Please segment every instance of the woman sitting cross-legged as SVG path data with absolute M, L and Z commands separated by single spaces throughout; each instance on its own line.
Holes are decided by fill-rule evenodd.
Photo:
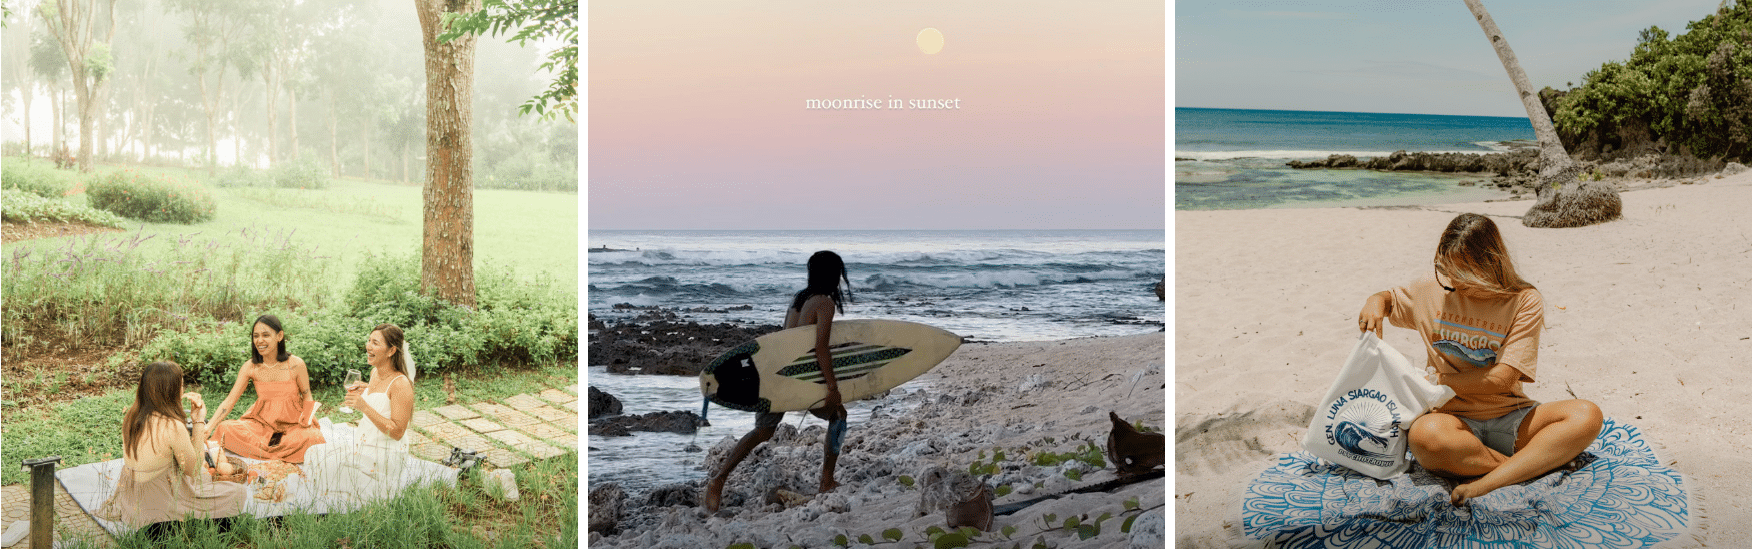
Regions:
M 1522 392 L 1522 383 L 1535 381 L 1539 338 L 1544 325 L 1542 294 L 1516 273 L 1501 235 L 1491 219 L 1477 214 L 1462 214 L 1452 220 L 1440 237 L 1434 261 L 1434 276 L 1370 296 L 1359 315 L 1359 329 L 1381 333 L 1383 319 L 1422 335 L 1429 365 L 1435 369 L 1440 382 L 1458 394 L 1435 412 L 1420 416 L 1409 429 L 1409 446 L 1419 465 L 1433 473 L 1463 482 L 1450 492 L 1454 506 L 1502 487 L 1531 479 L 1571 462 L 1592 443 L 1602 429 L 1602 411 L 1592 402 L 1576 399 L 1540 404 Z
M 286 337 L 279 320 L 274 315 L 262 315 L 252 327 L 251 358 L 240 367 L 234 386 L 213 417 L 216 424 L 212 438 L 229 451 L 250 459 L 283 461 L 293 463 L 303 462 L 306 449 L 325 442 L 320 430 L 310 419 L 316 404 L 311 398 L 307 368 L 303 360 L 286 352 Z M 259 398 L 241 419 L 224 421 L 244 391 L 252 383 Z

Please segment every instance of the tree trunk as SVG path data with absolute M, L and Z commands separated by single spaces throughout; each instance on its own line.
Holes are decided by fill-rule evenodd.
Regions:
M 51 106 L 53 123 L 49 155 L 53 157 L 58 156 L 64 146 L 64 119 L 62 107 L 63 103 L 63 91 L 56 85 L 51 90 Z
M 442 16 L 446 12 L 470 13 L 480 9 L 482 0 L 415 0 L 422 31 L 426 64 L 427 118 L 426 146 L 427 162 L 423 194 L 423 245 L 421 287 L 424 293 L 455 304 L 473 308 L 475 304 L 475 288 L 472 270 L 473 251 L 472 202 L 472 142 L 471 138 L 475 34 L 461 36 L 446 44 L 436 41 L 443 30 Z
M 296 110 L 297 102 L 297 93 L 295 87 L 288 87 L 287 93 L 288 97 L 288 118 L 289 132 L 291 140 L 289 157 L 292 161 L 296 162 L 301 159 L 297 127 L 297 114 Z
M 270 167 L 275 165 L 279 160 L 277 136 L 278 79 L 275 75 L 276 71 L 271 59 L 264 68 L 263 78 L 265 87 L 265 101 L 268 130 L 268 136 L 269 152 L 268 159 Z
M 363 179 L 371 179 L 371 152 L 370 148 L 371 144 L 371 133 L 372 125 L 368 117 L 363 122 L 362 133 L 363 155 L 363 163 L 364 167 L 363 174 Z
M 35 89 L 34 83 L 27 73 L 24 87 L 22 88 L 21 99 L 23 107 L 23 123 L 25 147 L 25 155 L 27 158 L 32 156 L 31 127 L 30 116 L 32 99 Z
M 331 139 L 330 144 L 331 177 L 336 178 L 341 177 L 341 168 L 338 158 L 338 118 L 336 102 L 332 88 L 328 88 L 324 90 L 327 106 L 327 125 Z
M 240 82 L 240 85 L 233 95 L 232 128 L 234 140 L 234 165 L 239 166 L 244 165 L 244 158 L 242 145 L 243 139 L 241 135 L 241 101 L 243 94 L 243 83 Z
M 1565 150 L 1556 132 L 1553 122 L 1506 40 L 1482 4 L 1480 0 L 1463 0 L 1487 37 L 1509 76 L 1528 115 L 1540 146 L 1540 175 L 1534 191 L 1538 197 L 1535 204 L 1523 218 L 1523 224 L 1532 227 L 1569 227 L 1618 218 L 1621 204 L 1617 203 L 1616 191 L 1611 191 L 1613 205 L 1601 205 L 1602 211 L 1581 217 L 1592 221 L 1574 223 L 1556 218 L 1577 218 L 1559 211 L 1558 203 L 1572 202 L 1558 196 L 1581 190 L 1582 186 L 1576 185 L 1579 168 Z M 1599 193 L 1600 189 L 1591 189 L 1590 192 Z

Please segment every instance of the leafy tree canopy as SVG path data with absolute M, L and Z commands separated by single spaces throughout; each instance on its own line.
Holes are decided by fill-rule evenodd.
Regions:
M 1752 159 L 1752 5 L 1741 1 L 1724 4 L 1717 12 L 1689 24 L 1686 31 L 1676 36 L 1656 26 L 1639 32 L 1639 42 L 1626 62 L 1612 61 L 1585 75 L 1581 86 L 1554 95 L 1554 120 L 1566 141 L 1605 142 L 1631 139 L 1627 136 L 1647 131 L 1649 140 L 1664 140 L 1674 151 L 1704 157 L 1745 160 Z
M 548 54 L 547 60 L 539 69 L 557 74 L 549 88 L 526 102 L 520 107 L 520 114 L 527 115 L 532 112 L 547 120 L 561 114 L 571 122 L 577 110 L 577 28 L 578 0 L 483 0 L 482 9 L 471 13 L 445 13 L 445 23 L 448 31 L 438 37 L 440 41 L 446 42 L 467 34 L 488 34 L 497 36 L 514 29 L 516 33 L 508 39 L 524 46 L 531 42 L 558 42 L 559 46 Z

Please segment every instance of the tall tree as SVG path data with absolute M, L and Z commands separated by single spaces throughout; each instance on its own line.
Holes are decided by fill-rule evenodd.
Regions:
M 1622 205 L 1615 189 L 1605 185 L 1577 186 L 1579 169 L 1562 145 L 1551 119 L 1512 50 L 1495 23 L 1479 0 L 1463 0 L 1487 37 L 1509 76 L 1529 117 L 1540 146 L 1540 171 L 1535 190 L 1538 198 L 1533 206 L 1523 218 L 1523 224 L 1532 227 L 1569 227 L 1607 221 L 1619 217 Z M 1609 193 L 1610 200 L 1600 197 L 1601 193 Z M 1583 212 L 1568 212 L 1579 207 Z
M 80 126 L 80 142 L 78 164 L 80 171 L 90 171 L 93 142 L 96 137 L 92 126 L 97 102 L 94 97 L 99 83 L 108 76 L 109 65 L 101 63 L 92 63 L 98 15 L 108 5 L 112 13 L 115 0 L 47 0 L 38 6 L 38 13 L 46 23 L 46 28 L 62 50 L 66 58 L 74 90 Z M 107 58 L 107 44 L 98 59 Z
M 547 120 L 561 114 L 571 122 L 577 109 L 577 28 L 578 0 L 483 0 L 482 9 L 469 14 L 458 14 L 447 17 L 448 30 L 440 39 L 447 40 L 463 35 L 487 33 L 497 36 L 512 29 L 518 30 L 509 40 L 522 46 L 532 42 L 556 42 L 560 45 L 548 53 L 548 60 L 539 67 L 556 75 L 547 90 L 526 101 L 520 108 L 520 113 L 526 115 L 533 112 Z
M 209 175 L 217 175 L 217 146 L 220 117 L 225 106 L 226 74 L 240 59 L 240 43 L 248 29 L 246 22 L 252 10 L 249 2 L 230 0 L 170 0 L 169 4 L 172 10 L 185 16 L 184 34 L 194 53 L 189 71 L 198 79 L 206 121 L 207 146 L 206 157 Z
M 480 9 L 482 0 L 415 0 L 422 33 L 426 63 L 426 180 L 424 186 L 423 245 L 421 287 L 423 292 L 454 304 L 473 307 L 476 301 L 473 271 L 472 178 L 472 142 L 471 138 L 475 35 L 460 36 L 446 42 L 438 39 L 445 31 L 446 14 L 467 15 Z
M 31 44 L 30 66 L 33 73 L 44 81 L 45 88 L 50 92 L 50 100 L 52 125 L 51 142 L 49 146 L 50 157 L 57 155 L 64 146 L 63 97 L 62 82 L 68 71 L 64 53 L 59 46 L 49 40 L 40 38 Z
M 7 57 L 3 67 L 10 88 L 18 90 L 22 107 L 23 127 L 26 157 L 33 154 L 30 117 L 32 100 L 35 94 L 35 71 L 31 63 L 31 40 L 34 34 L 30 17 L 24 17 L 20 22 L 22 29 L 9 28 L 5 53 Z M 9 10 L 4 19 L 11 19 Z

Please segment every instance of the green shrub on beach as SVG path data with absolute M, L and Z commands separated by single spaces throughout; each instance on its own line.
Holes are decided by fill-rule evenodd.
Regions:
M 143 174 L 130 169 L 92 177 L 87 193 L 92 206 L 126 217 L 153 223 L 169 223 L 192 224 L 211 220 L 215 217 L 216 207 L 212 196 L 201 186 L 168 180 L 162 177 Z
M 74 193 L 76 186 L 76 177 L 69 171 L 56 169 L 51 163 L 27 158 L 6 158 L 0 165 L 0 188 L 25 191 L 41 197 L 58 199 Z
M 78 222 L 107 227 L 122 228 L 124 224 L 124 219 L 111 213 L 68 201 L 55 198 L 46 198 L 33 193 L 17 189 L 0 189 L 0 203 L 5 221 L 17 223 L 52 222 Z

